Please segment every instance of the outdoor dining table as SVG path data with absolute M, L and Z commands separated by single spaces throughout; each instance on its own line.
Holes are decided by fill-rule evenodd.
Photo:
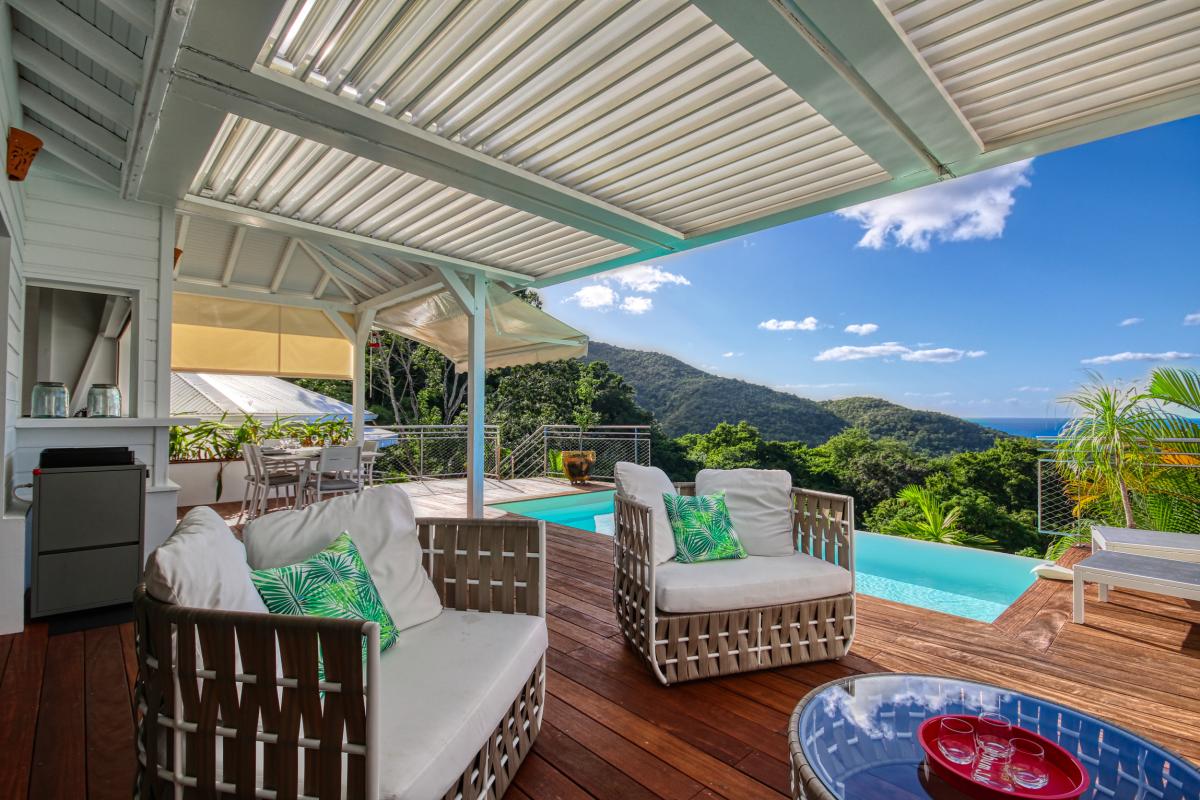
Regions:
M 1200 797 L 1200 771 L 1186 759 L 1124 728 L 1075 709 L 1007 688 L 955 678 L 897 673 L 877 673 L 846 677 L 820 686 L 802 698 L 789 723 L 793 797 L 802 800 L 953 800 L 967 797 L 928 770 L 916 733 L 923 720 L 942 714 L 978 714 L 986 711 L 1002 713 L 1016 726 L 1030 730 L 1062 746 L 1077 757 L 1089 773 L 1091 782 L 1081 796 L 1086 800 L 1193 800 Z
M 319 446 L 303 446 L 299 447 L 263 450 L 262 455 L 264 462 L 269 465 L 274 464 L 295 464 L 298 468 L 298 486 L 301 490 L 308 484 L 308 480 L 320 458 L 323 447 Z M 375 452 L 363 452 L 361 457 L 364 467 L 370 465 L 379 454 Z M 296 507 L 301 509 L 304 505 L 303 491 L 297 491 Z

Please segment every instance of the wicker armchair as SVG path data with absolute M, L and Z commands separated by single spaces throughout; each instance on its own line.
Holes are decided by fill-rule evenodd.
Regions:
M 178 786 L 189 796 L 216 796 L 217 792 L 244 797 L 341 797 L 371 800 L 379 796 L 379 764 L 388 757 L 388 741 L 380 741 L 379 696 L 388 689 L 370 677 L 379 673 L 379 625 L 350 620 L 202 610 L 161 603 L 148 595 L 143 585 L 136 591 L 138 756 L 137 796 L 143 799 L 175 797 Z M 527 520 L 418 519 L 422 561 L 446 609 L 545 616 L 545 524 Z M 545 698 L 544 655 L 485 743 L 444 797 L 451 799 L 498 798 L 504 794 L 539 733 Z M 318 684 L 318 644 L 324 661 L 325 679 Z
M 618 623 L 628 643 L 642 656 L 657 679 L 665 684 L 842 657 L 849 651 L 854 634 L 855 592 L 798 603 L 702 613 L 666 613 L 656 607 L 655 570 L 650 537 L 650 508 L 618 495 L 615 502 L 614 571 L 614 602 Z M 792 532 L 796 550 L 853 571 L 853 497 L 792 488 Z M 681 494 L 694 495 L 693 483 L 675 484 Z

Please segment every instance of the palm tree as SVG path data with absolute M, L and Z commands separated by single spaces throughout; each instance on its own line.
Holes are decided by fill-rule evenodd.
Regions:
M 900 491 L 897 496 L 904 504 L 916 508 L 923 519 L 915 520 L 896 519 L 889 526 L 887 532 L 905 537 L 948 544 L 965 545 L 991 549 L 997 544 L 989 538 L 964 532 L 958 526 L 960 509 L 941 499 L 933 490 L 915 485 L 909 485 Z
M 1077 516 L 1088 505 L 1109 500 L 1120 506 L 1127 527 L 1137 527 L 1130 492 L 1130 482 L 1141 482 L 1142 467 L 1154 452 L 1153 433 L 1162 415 L 1144 403 L 1145 397 L 1135 386 L 1106 385 L 1097 374 L 1091 373 L 1091 382 L 1060 400 L 1075 406 L 1079 413 L 1066 424 L 1056 445 L 1059 466 L 1077 503 Z
M 1200 532 L 1200 422 L 1193 415 L 1200 415 L 1200 373 L 1194 370 L 1159 368 L 1152 373 L 1146 397 L 1159 405 L 1153 433 L 1158 456 L 1152 473 L 1148 478 L 1145 515 L 1152 526 L 1160 530 Z M 1182 409 L 1186 415 L 1175 413 L 1176 408 Z

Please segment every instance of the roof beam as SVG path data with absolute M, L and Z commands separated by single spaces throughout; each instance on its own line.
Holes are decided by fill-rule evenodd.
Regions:
M 298 244 L 298 240 L 294 237 L 288 237 L 270 284 L 270 291 L 273 293 L 278 292 L 286 274 Z M 319 297 L 322 292 L 318 292 L 315 296 Z
M 240 253 L 245 237 L 247 229 L 243 226 L 239 226 L 235 228 L 235 234 L 228 253 L 221 280 L 221 285 L 225 287 L 229 286 L 232 280 Z
M 324 313 L 327 318 L 338 330 L 346 339 L 352 342 L 356 342 L 356 331 L 339 313 L 324 309 Z
M 532 281 L 530 276 L 504 269 L 451 256 L 436 253 L 298 220 L 275 214 L 198 196 L 187 193 L 177 207 L 178 211 L 217 218 L 243 225 L 266 228 L 309 240 L 327 243 L 337 246 L 352 246 L 362 250 L 393 255 L 431 265 L 445 266 L 478 274 L 486 274 L 523 285 Z
M 378 310 L 421 297 L 443 291 L 446 287 L 440 275 L 433 275 L 423 279 L 398 287 L 387 292 L 359 303 L 357 307 L 360 310 Z
M 180 52 L 178 44 L 202 48 L 225 61 L 246 66 L 254 62 L 286 0 L 203 0 L 164 0 L 169 6 L 164 19 L 159 17 L 158 24 L 168 24 L 167 35 L 159 33 L 152 42 L 158 52 L 148 53 L 147 60 L 153 75 L 139 100 L 139 125 L 145 128 L 130 136 L 135 144 L 127 170 L 123 197 L 173 206 L 187 191 L 226 117 L 225 109 L 192 102 L 174 90 L 174 75 L 171 70 Z M 163 98 L 156 102 L 156 93 L 161 82 L 171 86 Z
M 51 130 L 31 119 L 26 119 L 23 124 L 24 128 L 42 140 L 46 149 L 66 162 L 90 176 L 115 189 L 120 186 L 120 172 L 107 162 Z
M 216 282 L 182 276 L 175 279 L 173 286 L 175 292 L 276 305 L 320 309 L 327 309 L 333 311 L 354 312 L 355 308 L 354 303 L 342 303 L 313 298 L 306 294 L 287 292 L 272 294 L 263 288 L 238 286 L 222 287 Z
M 125 142 L 108 130 L 28 81 L 22 79 L 18 83 L 19 100 L 23 106 L 43 117 L 69 133 L 111 156 L 114 160 L 121 161 L 125 158 Z
M 176 90 L 188 98 L 410 173 L 615 241 L 657 254 L 673 251 L 684 237 L 679 231 L 508 164 L 305 83 L 279 75 L 257 64 L 248 69 L 227 63 L 201 51 L 185 48 L 175 68 L 180 81 Z
M 149 35 L 153 34 L 154 28 L 155 7 L 153 0 L 100 0 L 100 2 L 142 33 Z
M 828 45 L 820 31 L 792 7 L 785 8 L 782 0 L 744 0 L 733 3 L 723 0 L 693 0 L 694 4 L 855 144 L 894 177 L 930 170 L 937 161 L 919 142 L 896 127 L 898 119 L 888 115 L 888 109 L 862 93 L 863 85 L 856 85 L 854 74 Z
M 329 274 L 323 271 L 312 293 L 313 299 L 318 299 L 324 294 L 331 280 Z
M 375 292 L 369 287 L 352 275 L 347 273 L 334 263 L 320 250 L 308 242 L 301 240 L 299 245 L 333 281 L 337 285 L 349 296 L 353 298 L 355 296 L 347 290 L 347 286 L 365 297 L 371 297 Z
M 931 153 L 939 165 L 944 165 L 977 155 L 985 149 L 982 141 L 893 17 L 882 5 L 870 0 L 840 0 L 835 4 L 813 0 L 771 0 L 793 16 L 796 25 L 809 24 L 823 35 L 828 59 L 842 61 L 854 74 L 851 79 L 864 94 L 871 95 L 899 119 L 920 145 Z
M 135 87 L 140 85 L 142 77 L 142 64 L 138 57 L 60 3 L 41 0 L 7 0 L 10 6 L 49 31 L 102 67 Z
M 386 291 L 393 286 L 389 283 L 385 282 L 371 271 L 366 269 L 332 246 L 322 245 L 317 248 L 343 270 L 353 276 L 370 288 L 372 293 Z
M 14 60 L 30 71 L 41 77 L 122 127 L 131 128 L 133 118 L 133 106 L 120 96 L 84 74 L 16 30 L 12 31 L 12 51 Z

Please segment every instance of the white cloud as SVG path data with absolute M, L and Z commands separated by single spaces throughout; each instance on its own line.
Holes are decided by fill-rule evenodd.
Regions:
M 896 245 L 919 251 L 926 251 L 934 238 L 943 241 L 959 241 L 997 238 L 1002 235 L 1007 218 L 1015 202 L 1014 193 L 1018 188 L 1028 186 L 1033 159 L 1029 159 L 862 204 L 836 212 L 839 216 L 859 223 L 865 231 L 857 246 L 881 250 L 890 240 Z
M 1186 326 L 1193 326 L 1200 325 L 1200 312 L 1187 314 L 1184 318 L 1183 323 Z
M 863 336 L 875 333 L 880 327 L 874 323 L 857 323 L 848 325 L 844 328 L 844 332 Z
M 914 392 L 905 392 L 903 396 L 918 398 L 941 398 L 953 396 L 953 393 L 949 391 L 943 391 L 941 392 L 928 393 Z
M 722 358 L 731 358 L 740 357 L 745 354 L 742 352 L 736 352 L 730 351 L 722 354 Z
M 1138 317 L 1130 317 L 1124 319 L 1119 323 L 1119 327 L 1130 327 L 1142 323 L 1145 319 Z M 1197 318 L 1200 318 L 1199 314 Z
M 1103 365 L 1139 361 L 1166 361 L 1187 360 L 1200 358 L 1200 353 L 1194 353 L 1175 351 L 1169 351 L 1156 353 L 1140 352 L 1125 352 L 1084 359 L 1080 362 L 1085 365 Z
M 913 349 L 896 342 L 889 342 L 884 344 L 869 346 L 839 346 L 821 352 L 815 357 L 815 361 L 852 361 L 865 359 L 898 357 L 904 361 L 922 363 L 951 363 L 967 358 L 978 358 L 987 354 L 984 350 L 964 350 L 952 348 Z
M 774 388 L 786 391 L 809 389 L 822 389 L 845 388 L 856 386 L 852 383 L 820 383 L 818 384 L 786 384 L 780 385 Z
M 809 316 L 801 320 L 784 320 L 770 319 L 759 323 L 758 328 L 773 331 L 812 331 L 817 329 L 818 325 L 818 321 L 815 317 Z
M 619 299 L 616 292 L 608 286 L 599 284 L 582 287 L 567 299 L 577 302 L 581 308 L 601 310 L 607 310 L 613 308 Z
M 1022 386 L 1014 389 L 1014 391 L 1024 393 L 1047 393 L 1051 391 L 1051 387 L 1037 386 Z
M 627 296 L 621 302 L 620 306 L 621 310 L 627 313 L 638 315 L 643 314 L 651 310 L 653 306 L 652 298 L 640 296 Z
M 819 361 L 851 361 L 875 358 L 901 356 L 912 351 L 907 347 L 895 342 L 891 342 L 878 345 L 868 346 L 840 346 L 825 350 L 818 354 L 814 360 Z
M 618 283 L 622 288 L 637 292 L 652 293 L 664 285 L 678 285 L 687 286 L 691 285 L 689 280 L 684 276 L 666 271 L 656 265 L 635 265 L 614 272 L 607 277 Z

